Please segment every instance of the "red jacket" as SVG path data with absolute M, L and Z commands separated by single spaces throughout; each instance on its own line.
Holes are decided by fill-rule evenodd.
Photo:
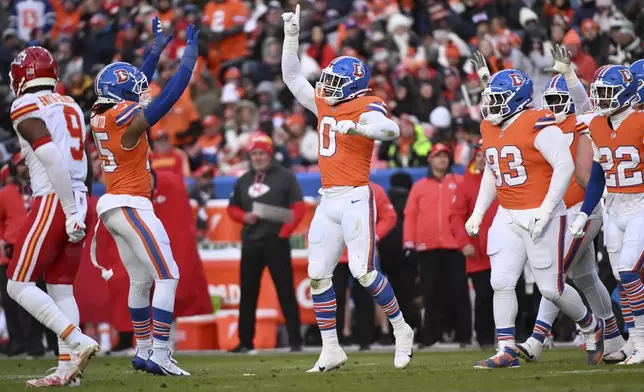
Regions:
M 152 151 L 149 156 L 151 167 L 155 172 L 169 172 L 174 174 L 183 180 L 186 174 L 189 174 L 189 167 L 186 153 L 176 147 L 164 154 Z
M 14 184 L 6 184 L 0 191 L 0 241 L 9 244 L 15 244 L 21 229 L 26 222 L 27 216 L 27 210 L 24 199 L 19 187 Z M 0 265 L 8 264 L 9 260 L 4 255 L 3 245 L 0 249 Z
M 467 258 L 467 262 L 466 266 L 468 274 L 490 269 L 490 260 L 487 254 L 487 247 L 488 231 L 491 225 L 499 205 L 498 200 L 494 201 L 485 214 L 481 225 L 478 237 L 470 237 L 467 233 L 464 226 L 466 221 L 472 214 L 478 194 L 480 185 L 482 178 L 482 174 L 477 171 L 472 161 L 465 173 L 463 183 L 460 185 L 452 206 L 449 218 L 452 232 L 457 242 L 460 249 L 462 249 L 468 244 L 472 244 L 475 249 L 475 255 Z
M 452 234 L 449 222 L 449 214 L 459 185 L 462 181 L 462 176 L 457 174 L 449 173 L 439 180 L 432 176 L 421 179 L 412 186 L 404 212 L 403 235 L 403 243 L 405 248 L 412 248 L 418 251 L 441 249 L 459 249 L 457 242 Z
M 384 237 L 395 227 L 397 220 L 396 212 L 384 189 L 379 185 L 370 181 L 369 184 L 372 187 L 374 195 L 376 207 L 376 221 L 375 232 L 376 236 L 375 240 L 376 244 L 380 239 Z M 348 263 L 348 253 L 346 247 L 339 261 L 344 263 Z

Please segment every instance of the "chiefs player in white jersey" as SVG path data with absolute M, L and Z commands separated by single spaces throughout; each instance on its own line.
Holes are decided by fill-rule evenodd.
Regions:
M 36 387 L 74 385 L 78 383 L 77 374 L 84 369 L 88 361 L 100 348 L 95 341 L 82 333 L 78 327 L 79 314 L 72 287 L 80 259 L 85 234 L 87 161 L 84 145 L 86 131 L 82 111 L 72 98 L 54 93 L 58 78 L 58 67 L 51 53 L 40 47 L 30 47 L 21 52 L 13 61 L 10 72 L 11 86 L 16 97 L 11 110 L 11 119 L 18 136 L 22 152 L 29 168 L 34 199 L 31 211 L 19 237 L 8 271 L 8 294 L 39 321 L 58 335 L 60 356 L 56 372 L 45 377 L 28 381 L 27 386 Z M 48 287 L 48 294 L 37 287 L 34 282 L 43 275 Z

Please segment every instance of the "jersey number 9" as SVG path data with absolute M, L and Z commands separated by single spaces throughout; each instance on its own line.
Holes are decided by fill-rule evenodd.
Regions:
M 63 110 L 64 115 L 66 123 L 67 129 L 71 137 L 78 140 L 78 148 L 70 147 L 70 153 L 72 157 L 75 161 L 82 161 L 85 156 L 84 145 L 84 138 L 83 136 L 81 119 L 79 115 L 73 107 L 65 106 Z

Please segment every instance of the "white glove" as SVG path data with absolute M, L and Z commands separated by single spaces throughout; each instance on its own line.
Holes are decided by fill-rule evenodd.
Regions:
M 291 12 L 287 12 L 282 14 L 282 18 L 284 22 L 284 30 L 285 36 L 290 37 L 297 37 L 299 33 L 300 25 L 299 27 L 300 15 L 300 5 L 297 3 L 295 13 Z
M 69 242 L 76 243 L 82 240 L 85 236 L 85 225 L 79 214 L 75 213 L 66 217 L 66 232 L 69 238 Z
M 469 236 L 478 236 L 479 232 L 479 228 L 482 222 L 483 216 L 483 215 L 475 211 L 472 214 L 465 224 L 465 228 Z
M 608 194 L 608 192 L 607 187 L 605 187 L 603 192 L 602 195 L 602 199 L 606 200 L 605 199 L 607 198 Z
M 549 72 L 554 72 L 559 73 L 563 75 L 567 75 L 572 71 L 571 62 L 571 53 L 562 45 L 558 44 L 554 46 L 556 47 L 550 49 L 550 51 L 554 61 L 554 65 L 551 67 L 545 68 L 544 71 Z
M 579 238 L 583 237 L 585 233 L 584 230 L 585 227 L 589 218 L 587 214 L 581 211 L 579 214 L 570 226 L 570 230 L 574 238 Z
M 540 238 L 542 234 L 544 229 L 548 222 L 551 214 L 544 209 L 540 207 L 536 211 L 531 218 L 528 226 L 528 230 L 531 238 L 533 242 Z
M 485 84 L 487 84 L 490 78 L 490 72 L 488 67 L 484 55 L 480 51 L 476 51 L 473 55 L 472 59 L 469 60 L 474 67 L 480 80 Z
M 359 123 L 349 120 L 340 120 L 335 126 L 332 130 L 341 134 L 352 135 L 364 135 L 364 127 Z

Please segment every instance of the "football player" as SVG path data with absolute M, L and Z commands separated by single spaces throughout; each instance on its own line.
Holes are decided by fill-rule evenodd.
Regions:
M 629 68 L 631 72 L 637 79 L 638 92 L 638 96 L 636 100 L 633 104 L 633 109 L 638 110 L 644 110 L 644 59 L 640 59 L 632 63 Z
M 27 381 L 27 386 L 40 387 L 78 385 L 76 375 L 86 367 L 89 359 L 99 350 L 98 343 L 80 332 L 78 307 L 74 298 L 72 286 L 78 267 L 85 234 L 85 222 L 87 210 L 86 180 L 88 164 L 84 146 L 86 131 L 82 110 L 71 97 L 60 95 L 54 92 L 58 79 L 58 65 L 50 52 L 41 47 L 29 47 L 20 53 L 11 64 L 10 76 L 12 89 L 16 97 L 11 110 L 11 119 L 30 173 L 30 182 L 34 199 L 26 224 L 21 231 L 9 266 L 7 290 L 8 294 L 39 321 L 57 334 L 60 354 L 57 370 L 46 377 Z M 48 294 L 37 287 L 35 281 L 44 275 Z
M 95 80 L 95 90 L 98 98 L 93 108 L 90 123 L 98 151 L 107 192 L 98 201 L 97 214 L 115 240 L 122 260 L 130 278 L 130 287 L 128 303 L 137 345 L 136 353 L 132 363 L 134 368 L 158 375 L 189 376 L 171 357 L 168 345 L 179 272 L 171 251 L 169 238 L 162 224 L 153 212 L 151 176 L 148 157 L 149 147 L 146 131 L 166 114 L 183 93 L 189 82 L 197 59 L 198 32 L 192 24 L 186 30 L 187 47 L 184 51 L 178 71 L 165 87 L 158 98 L 150 103 L 150 89 L 147 81 L 152 77 L 161 53 L 172 37 L 163 35 L 158 17 L 153 19 L 154 42 L 151 54 L 146 58 L 141 70 L 127 63 L 120 62 L 111 64 L 102 69 Z M 96 266 L 96 243 L 92 241 L 92 260 Z M 153 282 L 155 286 L 151 312 L 149 297 Z M 152 316 L 152 329 L 150 323 L 150 312 Z
M 569 186 L 574 169 L 568 141 L 557 124 L 556 116 L 549 110 L 530 108 L 533 92 L 532 80 L 521 71 L 511 69 L 498 72 L 491 77 L 483 93 L 481 110 L 485 120 L 480 123 L 487 163 L 474 211 L 466 223 L 466 229 L 470 235 L 477 235 L 483 216 L 494 198 L 498 196 L 500 206 L 489 232 L 488 249 L 492 267 L 491 282 L 494 292 L 494 315 L 499 344 L 498 354 L 476 364 L 476 368 L 519 367 L 518 350 L 515 345 L 514 335 L 517 306 L 515 285 L 528 261 L 541 294 L 579 324 L 586 341 L 586 362 L 593 365 L 600 362 L 604 349 L 604 321 L 591 314 L 576 291 L 565 283 L 566 213 L 563 197 Z
M 644 260 L 644 190 L 643 165 L 640 158 L 644 150 L 642 139 L 644 132 L 644 112 L 631 107 L 638 99 L 638 78 L 626 67 L 619 65 L 609 65 L 598 68 L 591 86 L 590 98 L 596 115 L 590 122 L 589 127 L 595 153 L 591 174 L 581 211 L 570 229 L 574 237 L 582 237 L 590 215 L 606 190 L 605 209 L 605 241 L 614 275 L 619 282 L 620 302 L 625 322 L 629 330 L 629 341 L 634 347 L 633 352 L 619 364 L 627 365 L 644 363 L 644 286 L 639 276 Z
M 318 155 L 322 186 L 322 199 L 316 211 L 309 230 L 309 260 L 308 271 L 314 308 L 323 343 L 322 351 L 317 362 L 308 372 L 329 371 L 345 364 L 348 358 L 338 343 L 336 327 L 337 304 L 331 278 L 335 267 L 346 245 L 351 273 L 372 295 L 388 317 L 393 327 L 396 344 L 394 362 L 395 368 L 404 368 L 411 362 L 414 332 L 405 321 L 389 281 L 375 268 L 375 214 L 374 193 L 369 185 L 370 163 L 375 140 L 391 140 L 399 136 L 399 128 L 387 115 L 386 105 L 381 99 L 367 95 L 370 78 L 370 72 L 363 62 L 354 57 L 344 56 L 336 58 L 323 70 L 315 89 L 300 74 L 298 46 L 300 8 L 298 4 L 295 11 L 283 14 L 285 35 L 282 58 L 282 70 L 284 82 L 299 102 L 318 117 L 319 148 Z

